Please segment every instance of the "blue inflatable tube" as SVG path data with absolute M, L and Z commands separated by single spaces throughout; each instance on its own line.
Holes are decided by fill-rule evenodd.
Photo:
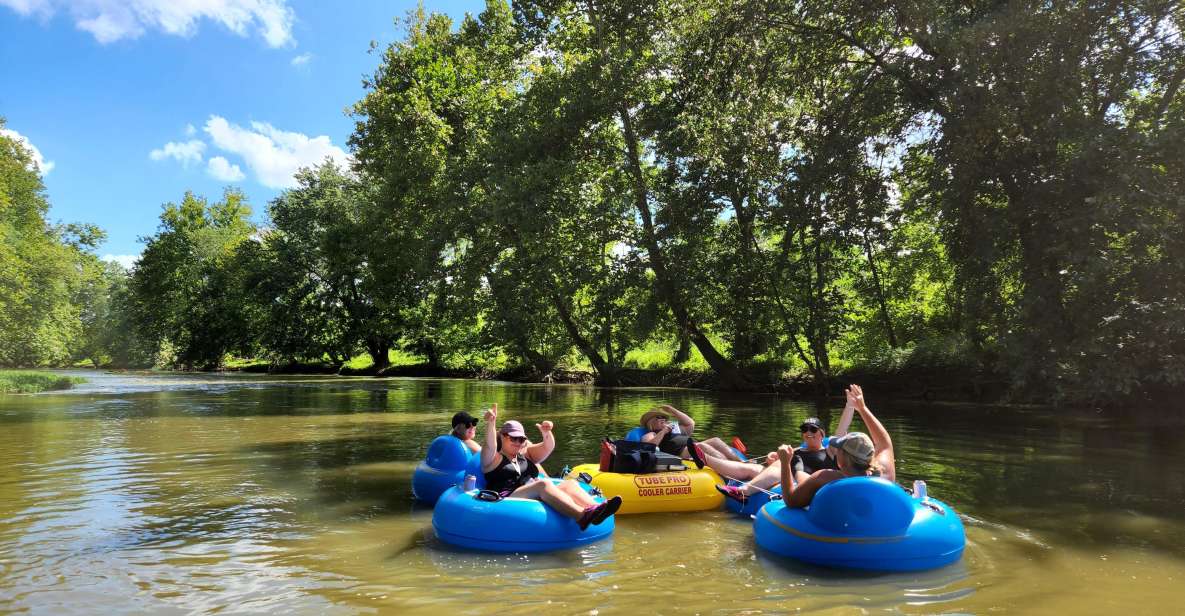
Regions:
M 474 474 L 480 478 L 481 472 L 474 472 L 474 460 L 479 460 L 481 456 L 472 454 L 461 440 L 451 435 L 444 435 L 433 440 L 428 449 L 426 459 L 417 466 L 413 474 L 412 488 L 415 498 L 430 504 L 436 502 L 440 495 L 453 486 L 462 484 L 467 474 Z
M 494 502 L 476 499 L 477 490 L 466 492 L 457 486 L 447 490 L 439 499 L 434 510 L 432 523 L 436 536 L 445 543 L 470 549 L 494 552 L 539 552 L 574 548 L 603 539 L 611 535 L 615 526 L 614 516 L 598 525 L 591 525 L 582 532 L 577 522 L 537 500 L 511 497 Z M 561 479 L 540 479 L 558 484 Z M 604 502 L 598 496 L 596 502 Z
M 647 429 L 640 427 L 636 427 L 631 430 L 625 435 L 625 440 L 639 442 L 641 442 L 644 435 L 648 433 Z
M 915 571 L 940 567 L 959 561 L 965 546 L 965 534 L 962 522 L 956 512 L 947 505 L 934 499 L 918 500 L 911 497 L 900 487 L 884 479 L 858 477 L 839 480 L 823 486 L 815 495 L 809 508 L 788 508 L 782 500 L 771 501 L 762 507 L 755 518 L 754 533 L 757 544 L 770 552 L 814 564 L 830 567 L 885 571 Z
M 750 517 L 756 514 L 766 503 L 770 502 L 770 495 L 764 492 L 758 491 L 749 496 L 744 505 L 732 498 L 726 498 L 725 503 L 726 509 L 732 512 L 745 517 Z M 745 484 L 739 481 L 730 479 L 726 481 L 728 485 L 740 486 Z M 779 484 L 768 491 L 778 495 L 781 495 L 781 487 Z

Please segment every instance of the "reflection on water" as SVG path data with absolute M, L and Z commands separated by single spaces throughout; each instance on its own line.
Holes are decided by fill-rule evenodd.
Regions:
M 758 551 L 748 522 L 720 512 L 622 517 L 613 540 L 571 551 L 527 556 L 476 554 L 441 545 L 431 534 L 431 511 L 410 500 L 410 475 L 430 439 L 444 431 L 450 414 L 494 403 L 529 426 L 545 418 L 556 421 L 559 446 L 546 465 L 551 471 L 593 459 L 600 437 L 625 433 L 648 406 L 666 401 L 692 412 L 701 435 L 741 435 L 755 453 L 798 438 L 793 429 L 809 414 L 834 424 L 839 410 L 770 396 L 740 396 L 681 390 L 604 390 L 482 382 L 396 379 L 86 373 L 91 383 L 67 393 L 0 398 L 0 611 L 186 613 L 200 611 L 334 613 L 378 612 L 523 613 L 707 613 L 815 611 L 933 613 L 1158 611 L 1180 599 L 1185 567 L 1185 426 L 1166 417 L 1136 416 L 1114 421 L 1093 413 L 963 407 L 916 407 L 871 399 L 894 437 L 902 483 L 925 477 L 931 492 L 963 512 L 969 539 L 964 559 L 955 566 L 918 574 L 865 574 L 814 568 Z

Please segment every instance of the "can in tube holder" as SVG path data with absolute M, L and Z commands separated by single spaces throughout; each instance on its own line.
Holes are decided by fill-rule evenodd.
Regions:
M 927 489 L 925 481 L 919 479 L 914 481 L 913 486 L 913 497 L 919 500 L 926 501 L 928 498 Z
M 463 488 L 465 492 L 471 491 L 476 489 L 476 479 L 475 475 L 470 474 L 465 477 L 464 482 Z

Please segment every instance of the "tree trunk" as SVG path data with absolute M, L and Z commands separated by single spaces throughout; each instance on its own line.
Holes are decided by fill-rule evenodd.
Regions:
M 822 247 L 822 239 L 816 231 L 814 258 L 815 272 L 813 305 L 814 311 L 814 333 L 811 344 L 815 355 L 815 361 L 824 375 L 830 376 L 830 366 L 827 345 L 826 300 L 826 271 L 825 267 L 826 255 Z
M 634 201 L 643 225 L 643 239 L 656 280 L 659 292 L 671 310 L 677 324 L 696 346 L 720 379 L 722 389 L 750 389 L 750 385 L 740 374 L 732 363 L 719 352 L 690 316 L 667 270 L 664 255 L 659 247 L 649 204 L 649 192 L 642 169 L 639 152 L 639 140 L 633 126 L 627 103 L 622 99 L 619 110 L 626 146 L 627 161 L 634 189 Z
M 373 335 L 367 338 L 366 343 L 368 354 L 371 356 L 374 368 L 378 373 L 390 367 L 389 353 L 391 346 L 391 342 L 380 336 Z
M 802 328 L 791 315 L 779 288 L 779 284 L 786 272 L 788 266 L 791 249 L 796 231 L 788 224 L 782 239 L 781 252 L 774 264 L 775 274 L 770 280 L 768 290 L 777 307 L 788 337 L 792 343 L 796 353 L 818 381 L 823 379 L 815 364 L 806 353 L 799 341 L 798 336 Z
M 830 376 L 829 358 L 826 347 L 824 318 L 823 314 L 824 290 L 824 270 L 822 260 L 822 241 L 816 224 L 812 229 L 814 244 L 813 248 L 808 248 L 804 232 L 799 236 L 803 256 L 811 255 L 811 261 L 807 271 L 803 295 L 808 301 L 808 322 L 804 332 L 813 362 L 816 383 L 821 393 L 828 391 Z
M 871 270 L 874 287 L 880 309 L 881 317 L 886 330 L 888 341 L 892 348 L 899 347 L 895 334 L 884 290 L 873 254 L 871 243 L 866 232 L 863 235 L 865 253 Z
M 428 367 L 434 370 L 438 370 L 441 366 L 441 356 L 437 345 L 430 340 L 423 340 L 420 345 L 424 352 L 428 363 Z
M 679 345 L 672 359 L 672 363 L 678 365 L 685 363 L 690 359 L 690 340 L 687 334 L 680 330 L 677 337 Z
M 528 347 L 520 340 L 517 344 L 520 353 L 523 357 L 539 375 L 545 375 L 551 372 L 555 367 L 554 363 L 549 360 L 540 353 Z
M 591 341 L 584 337 L 572 317 L 567 301 L 557 292 L 553 291 L 549 295 L 565 329 L 582 354 L 589 360 L 598 375 L 597 381 L 602 384 L 609 385 L 618 385 L 618 370 L 615 366 L 605 361 Z
M 733 300 L 742 310 L 742 317 L 733 323 L 733 346 L 731 356 L 734 361 L 746 361 L 764 352 L 767 347 L 764 338 L 753 331 L 759 319 L 755 311 L 761 303 L 758 297 L 756 278 L 753 271 L 761 271 L 761 261 L 758 254 L 754 228 L 754 213 L 746 206 L 744 193 L 734 192 L 729 198 L 736 216 L 736 222 L 738 230 L 738 242 L 739 262 L 745 267 L 734 280 L 730 282 Z

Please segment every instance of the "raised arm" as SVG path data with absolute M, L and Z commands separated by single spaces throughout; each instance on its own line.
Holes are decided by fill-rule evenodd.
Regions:
M 865 402 L 862 390 L 858 385 L 851 385 L 848 391 L 856 410 L 860 415 L 875 448 L 877 460 L 882 470 L 882 476 L 891 481 L 895 481 L 895 456 L 891 439 L 887 430 L 875 416 Z
M 530 445 L 527 449 L 525 455 L 529 459 L 537 464 L 543 461 L 554 451 L 556 443 L 554 436 L 552 432 L 553 426 L 552 422 L 546 420 L 539 424 L 536 424 L 542 435 L 542 442 Z
M 841 417 L 832 436 L 835 437 L 842 436 L 848 432 L 854 416 L 855 406 L 852 397 L 845 392 L 846 402 L 842 412 Z
M 499 453 L 497 445 L 498 433 L 498 427 L 496 426 L 497 410 L 497 406 L 495 403 L 491 408 L 486 410 L 483 417 L 486 423 L 486 433 L 485 444 L 482 448 L 481 453 L 481 466 L 483 473 L 492 471 L 497 465 Z
M 683 434 L 687 435 L 691 435 L 695 427 L 695 421 L 689 415 L 670 405 L 665 404 L 660 407 L 670 413 L 676 420 L 680 426 Z

